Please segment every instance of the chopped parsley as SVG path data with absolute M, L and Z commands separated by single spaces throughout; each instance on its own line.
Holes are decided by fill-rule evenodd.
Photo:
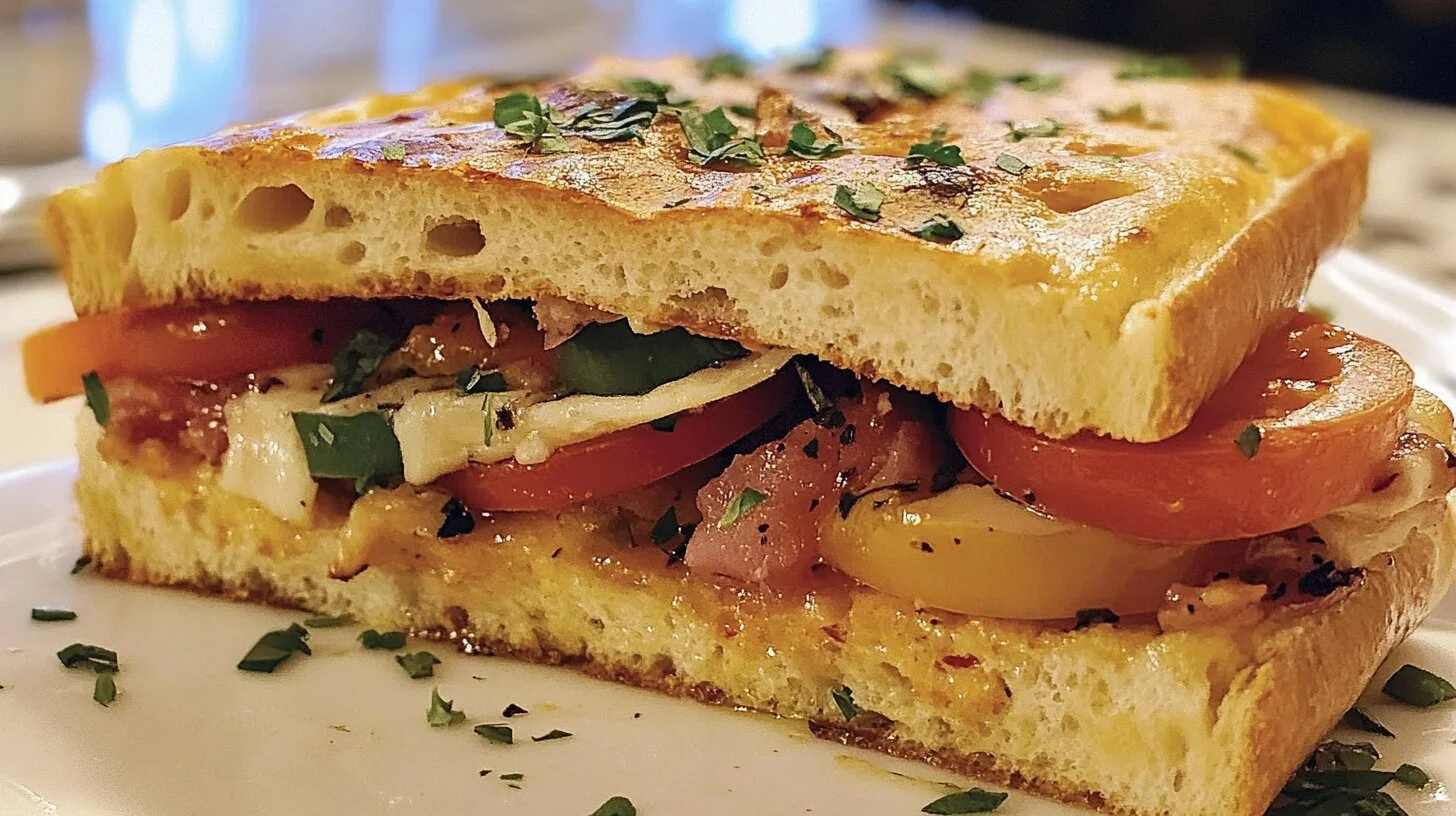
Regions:
M 92 412 L 98 425 L 104 426 L 109 422 L 110 410 L 109 396 L 96 371 L 92 370 L 81 376 L 85 403 Z
M 836 55 L 836 50 L 831 47 L 823 47 L 815 50 L 795 55 L 790 58 L 786 65 L 787 70 L 793 73 L 814 73 L 826 71 L 832 64 Z
M 1125 60 L 1115 76 L 1120 80 L 1130 80 L 1156 78 L 1186 78 L 1195 76 L 1195 69 L 1186 59 L 1174 56 L 1134 55 Z
M 83 555 L 77 558 L 70 570 L 70 575 L 76 575 L 81 573 L 94 561 L 90 555 Z
M 388 161 L 402 161 L 406 155 L 406 150 L 403 144 L 392 143 L 384 145 L 381 152 L 384 159 Z
M 1026 172 L 1030 168 L 1029 164 L 1017 156 L 1007 153 L 1002 153 L 995 159 L 994 163 L 997 168 L 1014 175 L 1020 175 Z
M 432 689 L 431 701 L 426 713 L 428 724 L 433 727 L 447 727 L 457 725 L 465 720 L 466 716 L 464 711 L 455 710 L 453 701 L 445 701 L 440 697 L 437 686 Z
M 31 620 L 41 622 L 59 622 L 76 620 L 77 614 L 71 610 L 52 607 L 36 607 L 31 609 L 30 614 Z
M 1345 714 L 1341 721 L 1343 725 L 1358 730 L 1394 738 L 1395 734 L 1384 725 L 1369 714 L 1354 706 Z
M 474 733 L 491 742 L 508 745 L 513 744 L 513 730 L 510 726 L 503 724 L 481 724 L 474 727 Z M 500 778 L 505 779 L 506 775 Z
M 927 240 L 944 243 L 953 242 L 963 237 L 964 233 L 960 226 L 953 220 L 943 214 L 937 213 L 910 232 L 917 237 Z
M 1073 630 L 1081 630 L 1096 624 L 1114 624 L 1121 620 L 1119 616 L 1107 608 L 1091 608 L 1079 610 L 1076 614 Z
M 412 653 L 396 655 L 396 661 L 411 679 L 419 679 L 434 676 L 434 666 L 442 662 L 429 651 L 420 651 Z
M 993 812 L 1008 798 L 1008 793 L 988 791 L 977 787 L 967 790 L 949 794 L 933 801 L 922 808 L 921 813 L 946 815 L 984 813 Z
M 321 403 L 330 403 L 362 393 L 364 383 L 376 370 L 394 345 L 389 339 L 369 329 L 358 329 L 333 360 L 335 375 L 321 399 Z
M 1282 788 L 1267 812 L 1267 816 L 1337 816 L 1341 814 L 1360 814 L 1364 816 L 1404 816 L 1405 812 L 1382 788 L 1399 777 L 1400 771 L 1393 772 L 1372 770 L 1380 755 L 1370 743 L 1346 744 L 1328 740 L 1321 744 Z M 1414 782 L 1418 777 L 1408 770 L 1407 777 Z
M 914 143 L 908 150 L 907 162 L 913 166 L 926 160 L 942 166 L 963 166 L 965 162 L 959 146 L 945 143 L 943 139 L 947 132 L 944 126 L 933 128 L 929 142 Z
M 768 494 L 750 487 L 742 489 L 738 494 L 729 501 L 716 525 L 718 529 L 726 529 L 734 525 L 745 515 L 768 498 Z
M 881 73 L 892 82 L 900 93 L 910 96 L 929 100 L 938 99 L 948 94 L 955 86 L 954 80 L 943 73 L 933 60 L 917 56 L 900 56 L 887 62 L 881 66 Z
M 853 720 L 860 710 L 854 699 L 852 690 L 847 685 L 842 685 L 830 690 L 832 699 L 846 721 Z
M 363 494 L 372 485 L 385 484 L 404 473 L 399 442 L 385 416 L 380 411 L 366 411 L 349 417 L 316 413 L 296 413 L 291 416 L 303 445 L 311 476 L 318 478 L 353 479 L 356 492 Z
M 884 194 L 870 182 L 859 182 L 852 185 L 837 185 L 834 197 L 834 203 L 851 216 L 859 220 L 871 222 L 879 220 L 881 207 L 884 199 Z
M 699 61 L 698 66 L 701 77 L 705 80 L 710 80 L 725 76 L 737 78 L 745 78 L 749 71 L 749 65 L 743 57 L 735 53 L 729 52 L 723 52 L 709 56 Z
M 528 710 L 514 703 L 510 703 L 502 710 L 502 716 L 506 718 L 511 718 L 520 715 L 529 714 Z
M 1415 789 L 1421 789 L 1430 784 L 1431 778 L 1428 773 L 1419 767 L 1408 763 L 1402 763 L 1395 772 L 1394 780 L 1404 786 Z
M 1063 131 L 1063 125 L 1059 122 L 1049 118 L 1043 118 L 1037 120 L 1014 122 L 1009 125 L 1009 137 L 1015 143 L 1027 138 L 1046 138 L 1055 137 Z
M 1005 75 L 1002 80 L 1023 90 L 1032 93 L 1046 93 L 1053 92 L 1061 88 L 1063 83 L 1062 76 L 1055 74 L 1023 71 Z
M 1255 170 L 1262 171 L 1264 167 L 1258 156 L 1248 149 L 1239 144 L 1229 143 L 1222 145 L 1223 149 L 1235 157 L 1247 164 Z
M 626 93 L 637 98 L 649 100 L 660 105 L 667 104 L 671 86 L 645 77 L 629 77 L 618 80 L 618 86 Z
M 565 135 L 578 136 L 599 142 L 611 142 L 642 138 L 643 130 L 651 125 L 659 111 L 659 104 L 655 99 L 634 97 L 620 101 L 613 105 L 605 107 L 593 102 L 577 110 L 571 119 L 561 124 L 561 132 Z
M 696 164 L 705 166 L 717 162 L 735 166 L 756 166 L 762 163 L 765 157 L 764 148 L 756 136 L 739 137 L 739 128 L 728 119 L 721 106 L 704 113 L 691 108 L 683 108 L 675 111 L 689 149 L 689 158 Z
M 1456 698 L 1456 687 L 1440 676 L 1410 664 L 1406 664 L 1394 673 L 1382 687 L 1382 692 L 1393 699 L 1413 706 L 1430 707 Z
M 529 150 L 543 155 L 564 152 L 569 148 L 552 116 L 556 113 L 543 106 L 536 96 L 518 91 L 495 99 L 493 122 L 507 133 L 526 142 Z
M 452 497 L 442 506 L 443 521 L 436 534 L 438 538 L 451 538 L 472 532 L 476 524 L 474 515 L 464 505 L 458 498 Z
M 325 628 L 336 628 L 354 624 L 356 620 L 352 614 L 345 614 L 338 616 L 322 616 L 309 618 L 304 621 L 304 625 L 310 629 Z
M 802 122 L 796 122 L 791 131 L 784 151 L 784 155 L 792 155 L 806 159 L 823 159 L 845 149 L 843 142 L 835 133 L 825 128 L 828 138 L 820 140 L 810 126 Z
M 572 732 L 568 732 L 558 729 L 552 729 L 545 734 L 531 737 L 532 742 L 541 742 L 561 739 L 573 736 Z
M 117 688 L 115 682 L 115 671 L 108 669 L 103 669 L 97 671 L 93 689 L 93 700 L 107 708 L 117 697 Z
M 628 798 L 620 796 L 612 796 L 596 809 L 590 816 L 637 816 L 637 810 L 633 804 Z
M 405 633 L 401 631 L 392 631 L 381 633 L 371 628 L 361 633 L 358 638 L 365 649 L 376 650 L 398 650 L 404 648 L 407 639 Z
M 236 667 L 242 671 L 270 673 L 297 651 L 310 656 L 311 650 L 307 643 L 309 631 L 295 622 L 285 629 L 271 631 L 262 636 L 239 662 Z
M 1245 457 L 1251 460 L 1257 453 L 1262 441 L 1262 431 L 1260 427 L 1251 423 L 1244 428 L 1235 438 L 1234 443 Z
M 757 108 L 755 104 L 739 103 L 734 103 L 727 106 L 727 111 L 743 118 L 755 119 L 757 115 Z
M 91 668 L 96 671 L 119 671 L 119 660 L 116 652 L 99 646 L 78 643 L 74 643 L 57 652 L 57 656 L 64 667 L 69 668 L 81 667 L 86 668 Z
M 472 395 L 486 393 L 507 391 L 509 388 L 503 375 L 499 371 L 482 372 L 474 365 L 459 372 L 456 377 L 456 390 L 463 395 Z

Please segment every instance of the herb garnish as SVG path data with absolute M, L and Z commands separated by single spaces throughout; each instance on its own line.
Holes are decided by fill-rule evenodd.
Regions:
M 914 166 L 925 160 L 944 166 L 963 166 L 965 162 L 959 146 L 945 143 L 943 139 L 947 132 L 944 126 L 933 128 L 929 142 L 914 143 L 908 150 L 907 163 Z
M 1310 816 L 1317 813 L 1326 816 L 1341 814 L 1362 814 L 1366 816 L 1404 816 L 1404 810 L 1387 794 L 1379 790 L 1398 777 L 1399 772 L 1377 771 L 1372 769 L 1380 753 L 1369 743 L 1349 744 L 1329 741 L 1322 743 L 1283 787 L 1265 816 Z M 1408 779 L 1416 780 L 1415 774 L 1407 772 Z
M 321 399 L 321 403 L 329 403 L 358 395 L 363 389 L 363 384 L 376 370 L 393 345 L 389 339 L 368 329 L 358 329 L 333 360 L 335 375 Z
M 901 56 L 887 62 L 881 66 L 881 73 L 892 82 L 900 93 L 924 99 L 937 99 L 946 95 L 954 88 L 955 82 L 943 73 L 933 60 L 922 57 L 910 56 Z
M 506 773 L 499 776 L 500 779 L 506 781 L 521 781 L 525 775 L 521 773 Z
M 481 372 L 477 367 L 471 366 L 459 372 L 456 377 L 456 390 L 463 395 L 470 395 L 494 392 L 502 392 L 510 390 L 503 375 L 499 371 Z
M 834 197 L 834 203 L 851 216 L 857 219 L 871 222 L 879 220 L 881 207 L 885 195 L 870 182 L 859 182 L 852 185 L 837 185 Z
M 294 622 L 286 629 L 271 631 L 262 636 L 240 661 L 237 665 L 238 669 L 244 671 L 271 673 L 295 652 L 301 652 L 308 656 L 312 653 L 307 642 L 309 635 L 308 630 Z
M 667 382 L 674 381 L 712 365 L 745 356 L 749 351 L 733 341 L 702 337 L 679 327 L 650 334 L 636 334 L 625 319 L 609 323 L 597 323 L 585 327 L 557 349 L 559 376 L 565 386 L 576 392 L 598 396 L 642 395 Z
M 384 484 L 403 474 L 403 464 L 398 440 L 385 416 L 380 411 L 367 411 L 353 416 L 342 416 L 314 413 L 294 413 L 292 417 L 304 448 L 311 475 L 316 478 L 341 478 L 354 480 L 355 490 L 361 494 L 373 485 Z
M 963 237 L 964 233 L 960 226 L 954 221 L 943 214 L 937 213 L 910 232 L 917 237 L 927 240 L 944 243 L 953 242 Z
M 528 150 L 543 154 L 561 153 L 567 150 L 568 146 L 552 116 L 555 112 L 547 109 L 536 96 L 517 91 L 496 99 L 492 120 L 507 133 L 528 142 Z
M 116 652 L 102 647 L 86 644 L 74 643 L 57 652 L 57 657 L 65 668 L 88 667 L 98 671 L 119 671 L 119 660 Z
M 794 359 L 793 366 L 816 416 L 825 414 L 833 409 L 833 403 L 827 397 L 814 377 L 800 361 Z
M 737 166 L 755 166 L 761 164 L 765 157 L 764 148 L 756 136 L 739 137 L 739 128 L 728 119 L 726 114 L 721 106 L 704 113 L 691 108 L 678 109 L 676 113 L 689 149 L 689 157 L 694 163 L 705 166 L 718 161 Z
M 1116 79 L 1123 80 L 1157 78 L 1182 78 L 1193 77 L 1195 73 L 1193 66 L 1186 60 L 1180 57 L 1172 56 L 1134 55 L 1125 60 L 1116 75 Z
M 1258 426 L 1251 423 L 1244 428 L 1235 438 L 1234 443 L 1246 458 L 1251 459 L 1257 454 L 1262 440 L 1262 429 Z
M 93 700 L 107 708 L 115 699 L 117 695 L 117 688 L 115 682 L 114 671 L 109 669 L 103 669 L 97 671 L 93 691 Z
M 1396 735 L 1380 722 L 1357 707 L 1352 707 L 1344 716 L 1341 722 L 1348 727 L 1366 732 L 1394 738 Z
M 437 686 L 432 689 L 431 701 L 426 713 L 428 724 L 433 727 L 445 727 L 457 725 L 465 720 L 466 716 L 465 712 L 455 710 L 453 700 L 449 701 L 444 700 L 440 697 Z
M 1009 136 L 1014 143 L 1027 138 L 1047 138 L 1054 137 L 1061 133 L 1063 126 L 1059 121 L 1048 118 L 1019 122 L 1013 122 L 1009 124 Z
M 508 745 L 513 744 L 513 730 L 510 726 L 503 724 L 481 724 L 474 727 L 474 733 L 491 742 Z M 507 778 L 502 775 L 502 779 Z
M 391 631 L 382 633 L 372 628 L 361 633 L 358 638 L 365 649 L 376 650 L 398 650 L 404 648 L 406 641 L 406 634 L 401 631 Z
M 994 164 L 998 168 L 1014 175 L 1020 175 L 1026 172 L 1030 167 L 1028 163 L 1016 156 L 1008 153 L 1002 153 L 996 157 Z
M 698 66 L 701 77 L 706 80 L 710 80 L 723 76 L 742 78 L 747 76 L 749 68 L 748 64 L 742 56 L 731 52 L 722 52 L 700 60 Z
M 757 108 L 756 104 L 739 103 L 733 103 L 726 106 L 727 111 L 741 117 L 751 119 L 755 119 L 757 115 Z
M 531 737 L 532 742 L 540 742 L 561 739 L 573 736 L 572 732 L 568 732 L 558 729 L 552 729 L 545 734 Z
M 1046 93 L 1055 91 L 1061 88 L 1063 81 L 1062 76 L 1055 74 L 1031 72 L 1024 71 L 1005 75 L 1002 80 L 1030 93 Z
M 1395 772 L 1394 780 L 1404 786 L 1415 789 L 1421 789 L 1431 783 L 1431 776 L 1421 768 L 1408 763 L 1402 763 Z
M 1121 620 L 1119 616 L 1107 608 L 1091 608 L 1079 610 L 1076 615 L 1073 631 L 1084 629 L 1096 624 L 1114 624 Z
M 1119 108 L 1097 107 L 1096 112 L 1100 120 L 1109 121 L 1136 122 L 1140 123 L 1145 121 L 1146 117 L 1145 111 L 1141 102 L 1134 102 Z
M 406 150 L 403 144 L 391 143 L 383 146 L 381 153 L 382 157 L 388 161 L 402 161 L 406 155 Z
M 836 49 L 829 47 L 824 47 L 790 57 L 785 69 L 793 73 L 812 73 L 825 71 L 831 66 L 836 54 Z
M 83 555 L 77 558 L 70 570 L 70 575 L 75 575 L 79 574 L 83 571 L 94 561 L 90 555 Z
M 660 432 L 669 433 L 674 432 L 677 422 L 680 418 L 683 412 L 678 412 L 652 420 L 648 424 L 652 429 Z
M 336 628 L 354 624 L 356 620 L 352 614 L 345 614 L 338 616 L 322 616 L 309 618 L 304 621 L 304 625 L 310 629 L 325 628 Z
M 994 93 L 995 89 L 1000 83 L 1000 77 L 996 74 L 981 68 L 971 68 L 965 76 L 964 96 L 971 105 L 979 105 L 983 103 Z
M 429 651 L 420 651 L 412 653 L 396 655 L 396 661 L 411 679 L 419 679 L 434 676 L 434 666 L 442 662 Z
M 600 142 L 610 142 L 642 138 L 642 131 L 651 125 L 658 112 L 659 104 L 655 99 L 641 98 L 628 98 L 606 108 L 594 103 L 590 103 L 577 110 L 571 119 L 560 124 L 561 132 L 565 135 L 578 136 Z
M 1241 145 L 1230 143 L 1225 143 L 1221 147 L 1229 153 L 1249 165 L 1255 170 L 1260 171 L 1264 170 L 1263 165 L 1258 156 L 1251 151 Z
M 475 519 L 473 515 L 458 498 L 452 497 L 440 508 L 444 518 L 436 534 L 438 538 L 451 538 L 472 532 L 475 528 Z
M 847 685 L 841 685 L 831 690 L 831 697 L 846 721 L 853 720 L 860 710 L 854 699 L 852 690 Z
M 681 528 L 677 518 L 675 506 L 670 506 L 654 524 L 649 533 L 649 537 L 655 546 L 661 547 L 679 534 Z
M 935 800 L 922 808 L 921 813 L 946 815 L 984 813 L 995 811 L 1008 797 L 1008 793 L 988 791 L 977 787 L 968 790 L 952 793 Z
M 77 614 L 71 610 L 52 607 L 36 607 L 31 609 L 30 614 L 31 620 L 41 622 L 59 622 L 76 620 Z
M 529 713 L 528 710 L 514 703 L 510 703 L 502 710 L 502 716 L 506 718 L 511 718 L 515 716 L 522 715 Z
M 1456 698 L 1456 687 L 1442 677 L 1410 664 L 1406 664 L 1394 673 L 1382 687 L 1383 693 L 1399 702 L 1422 707 L 1430 707 Z
M 823 159 L 845 149 L 843 142 L 835 133 L 825 128 L 830 137 L 820 141 L 811 127 L 802 121 L 796 122 L 791 131 L 784 151 L 784 155 L 792 155 L 807 159 Z
M 618 80 L 618 85 L 623 91 L 634 97 L 651 101 L 660 105 L 667 104 L 671 86 L 645 77 L 629 77 Z
M 109 420 L 110 412 L 109 396 L 97 372 L 93 370 L 82 375 L 82 382 L 86 405 L 91 410 L 98 425 L 105 426 Z
M 619 796 L 612 796 L 594 811 L 590 816 L 637 816 L 637 810 L 631 801 L 625 797 Z
M 745 515 L 768 498 L 768 494 L 750 487 L 742 489 L 734 498 L 729 501 L 716 525 L 718 529 L 725 529 L 734 525 Z

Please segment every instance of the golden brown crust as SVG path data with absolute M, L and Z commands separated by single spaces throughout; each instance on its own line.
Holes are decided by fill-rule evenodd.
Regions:
M 1005 83 L 979 108 L 954 93 L 938 102 L 897 97 L 860 123 L 843 97 L 868 89 L 890 95 L 876 67 L 884 54 L 844 54 L 828 74 L 763 73 L 750 79 L 702 81 L 686 62 L 605 63 L 576 78 L 532 87 L 549 103 L 570 111 L 628 74 L 665 78 L 704 105 L 758 101 L 761 115 L 738 122 L 771 142 L 781 137 L 785 99 L 810 124 L 829 127 L 859 148 L 821 161 L 770 154 L 758 168 L 692 164 L 676 119 L 662 114 L 639 141 L 602 143 L 569 136 L 570 152 L 539 156 L 489 122 L 498 88 L 461 82 L 224 132 L 201 142 L 149 152 L 104 169 L 95 183 L 57 196 L 46 222 L 80 314 L 195 300 L 341 296 L 562 297 L 648 320 L 792 348 L 962 404 L 995 410 L 1052 436 L 1087 429 L 1147 441 L 1174 434 L 1282 311 L 1296 305 L 1320 252 L 1350 230 L 1363 195 L 1367 140 L 1289 94 L 1264 85 L 1220 80 L 1116 80 L 1115 66 L 1093 65 L 1066 72 L 1059 89 L 1036 94 Z M 833 203 L 837 186 L 872 181 L 887 196 L 878 222 L 855 221 Z M 965 166 L 907 165 L 904 153 L 943 123 Z M 936 213 L 954 218 L 965 237 L 940 245 L 908 233 Z M 1006 123 L 1046 119 L 1061 125 L 1055 136 L 1018 138 Z M 1021 175 L 997 167 L 1003 153 L 1030 165 Z
M 1386 653 L 1424 618 L 1449 583 L 1456 531 L 1448 502 L 1429 502 L 1390 521 L 1409 530 L 1404 545 L 1368 565 L 1363 580 L 1317 601 L 1281 608 L 1253 627 L 1216 624 L 1165 635 L 1146 622 L 1071 631 L 1064 625 L 968 618 L 926 610 L 823 573 L 806 597 L 774 598 L 705 582 L 648 547 L 633 548 L 621 510 L 595 507 L 548 516 L 503 514 L 468 536 L 443 541 L 430 535 L 444 497 L 434 492 L 376 491 L 358 502 L 349 517 L 297 528 L 213 487 L 208 472 L 164 479 L 102 460 L 94 453 L 94 428 L 83 444 L 79 495 L 88 552 L 104 574 L 357 617 L 368 625 L 415 629 L 514 657 L 573 666 L 590 674 L 714 703 L 739 705 L 815 722 L 815 732 L 1117 813 L 1141 816 L 1257 816 L 1290 772 L 1354 700 Z M 370 566 L 347 582 L 327 578 L 333 553 L 365 541 Z M 868 713 L 843 726 L 828 691 L 847 684 Z

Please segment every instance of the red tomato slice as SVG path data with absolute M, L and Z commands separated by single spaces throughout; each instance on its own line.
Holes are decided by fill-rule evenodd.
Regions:
M 82 318 L 38 331 L 25 339 L 22 350 L 27 391 L 37 401 L 50 401 L 80 393 L 82 374 L 95 370 L 103 380 L 118 375 L 198 380 L 219 380 L 268 368 L 304 362 L 327 362 L 355 330 L 380 314 L 380 306 L 361 301 L 331 300 L 320 302 L 279 301 L 220 304 L 110 313 Z
M 1129 535 L 1169 542 L 1193 542 L 1256 536 L 1294 527 L 1319 517 L 1364 495 L 1379 476 L 1405 425 L 1413 394 L 1413 371 L 1392 348 L 1302 314 L 1268 336 L 1180 435 L 1155 443 L 1131 443 L 1085 433 L 1054 441 L 1002 418 L 973 411 L 952 410 L 949 423 L 951 433 L 971 464 L 1001 489 L 1054 516 Z
M 487 511 L 530 511 L 551 510 L 648 485 L 712 456 L 774 417 L 792 400 L 798 390 L 797 381 L 782 372 L 759 385 L 680 416 L 671 432 L 640 425 L 561 448 L 540 464 L 524 465 L 512 460 L 489 464 L 475 464 L 439 479 L 438 484 L 473 509 Z

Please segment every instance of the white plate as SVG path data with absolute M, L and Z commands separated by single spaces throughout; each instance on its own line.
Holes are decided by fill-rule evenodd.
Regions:
M 304 615 L 68 574 L 79 548 L 69 488 L 74 465 L 57 462 L 0 477 L 0 659 L 0 816 L 225 816 L 249 814 L 589 814 L 611 795 L 627 795 L 644 816 L 775 814 L 912 814 L 947 790 L 939 783 L 974 784 L 934 769 L 812 739 L 803 725 L 721 710 L 583 678 L 569 671 L 455 654 L 440 644 L 413 643 L 442 657 L 435 680 L 409 680 L 387 652 L 361 650 L 354 628 L 316 630 L 312 658 L 295 657 L 274 675 L 242 674 L 234 666 L 259 635 Z M 1335 257 L 1310 297 L 1356 329 L 1388 338 L 1416 363 L 1429 384 L 1443 384 L 1453 323 L 1448 302 L 1347 254 Z M 1343 738 L 1375 741 L 1384 754 L 1383 768 L 1410 761 L 1456 784 L 1456 705 L 1429 711 L 1401 707 L 1373 693 L 1361 705 L 1394 730 L 1399 740 L 1343 732 Z M 1456 601 L 1453 595 L 1426 627 L 1393 655 L 1375 681 L 1407 661 L 1456 679 Z M 509 747 L 487 743 L 465 727 L 430 728 L 423 717 L 434 684 L 475 722 L 499 722 L 502 708 L 513 701 L 531 712 L 511 720 L 520 743 Z M 120 653 L 119 698 L 109 709 L 92 702 L 92 674 L 60 667 L 54 652 L 75 641 L 103 645 Z M 1388 788 L 1414 816 L 1453 812 L 1444 786 L 1418 793 Z M 1070 816 L 1081 812 L 1015 792 L 998 813 L 1008 816 Z M 80 619 L 66 623 L 31 623 L 27 610 L 41 604 L 75 609 Z M 528 738 L 558 728 L 575 734 L 567 739 L 533 744 Z M 512 771 L 526 774 L 516 790 L 498 777 Z

